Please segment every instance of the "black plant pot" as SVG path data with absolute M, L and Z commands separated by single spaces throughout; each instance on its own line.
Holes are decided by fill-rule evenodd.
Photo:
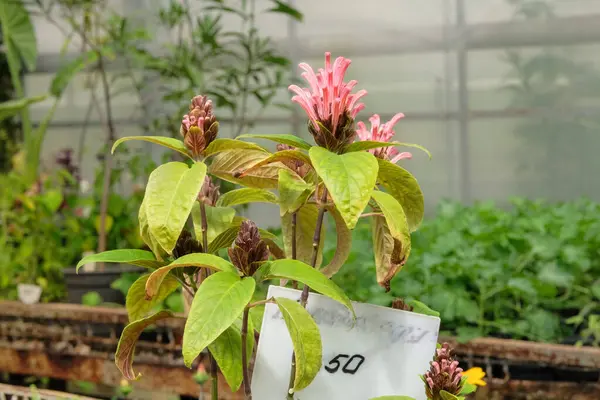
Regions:
M 111 284 L 116 280 L 124 273 L 136 273 L 145 271 L 144 268 L 130 265 L 110 264 L 105 264 L 104 271 L 97 271 L 85 272 L 82 268 L 78 274 L 75 268 L 65 268 L 64 275 L 67 288 L 68 302 L 71 303 L 81 304 L 83 296 L 89 292 L 97 292 L 102 298 L 104 302 L 121 304 L 125 304 L 125 298 L 122 292 L 111 288 Z

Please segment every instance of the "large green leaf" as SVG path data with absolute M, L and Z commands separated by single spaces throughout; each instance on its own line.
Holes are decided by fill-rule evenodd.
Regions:
M 122 249 L 118 250 L 112 250 L 94 254 L 87 256 L 80 260 L 76 266 L 77 270 L 82 266 L 88 263 L 96 262 L 101 263 L 118 263 L 129 264 L 154 269 L 164 265 L 164 262 L 157 261 L 153 253 L 148 251 L 131 249 Z
M 339 155 L 319 147 L 312 147 L 309 152 L 314 167 L 328 189 L 332 199 L 349 229 L 354 229 L 360 215 L 368 203 L 377 179 L 378 167 L 377 159 L 372 154 L 364 152 L 356 152 Z
M 0 103 L 0 121 L 4 119 L 9 118 L 17 114 L 24 108 L 29 106 L 29 105 L 43 101 L 47 98 L 47 95 L 37 96 L 24 98 L 16 100 L 11 100 Z
M 207 239 L 209 244 L 221 234 L 231 227 L 236 212 L 234 208 L 228 207 L 214 207 L 205 205 L 205 209 L 207 220 Z M 202 226 L 200 205 L 197 203 L 193 205 L 192 216 L 196 238 L 202 243 Z
M 407 219 L 409 226 L 411 232 L 417 229 L 422 221 L 424 213 L 424 198 L 420 187 L 414 176 L 404 169 L 386 160 L 378 159 L 379 167 L 379 171 L 378 178 L 381 185 L 401 204 Z
M 266 153 L 268 153 L 268 151 L 260 146 L 253 143 L 250 143 L 233 139 L 223 138 L 219 138 L 210 143 L 208 147 L 204 150 L 203 155 L 207 157 L 224 151 L 237 149 L 256 150 Z
M 115 355 L 115 362 L 117 367 L 127 380 L 134 380 L 140 377 L 134 373 L 132 366 L 135 347 L 141 333 L 149 326 L 160 320 L 173 317 L 171 312 L 163 310 L 151 316 L 131 323 L 126 326 L 123 331 L 120 338 Z
M 243 176 L 240 176 L 242 172 L 248 169 L 257 163 L 269 157 L 269 154 L 261 151 L 240 149 L 242 150 L 230 150 L 219 153 L 213 159 L 208 171 L 213 175 L 227 181 L 240 184 L 249 187 L 271 189 L 277 188 L 278 176 L 278 171 L 286 167 L 279 162 L 263 166 Z
M 193 253 L 182 256 L 168 265 L 158 269 L 153 272 L 148 279 L 146 285 L 146 294 L 148 298 L 153 298 L 159 291 L 163 281 L 169 272 L 175 268 L 196 267 L 201 267 L 210 269 L 214 271 L 225 271 L 231 273 L 237 274 L 237 271 L 233 265 L 227 261 L 215 255 L 203 253 Z
M 404 212 L 397 200 L 389 194 L 379 191 L 373 191 L 372 196 L 385 216 L 377 216 L 373 217 L 373 242 L 375 255 L 377 280 L 381 286 L 389 290 L 389 282 L 400 270 L 406 261 L 410 253 L 411 247 L 410 233 Z
M 206 164 L 197 161 L 190 169 L 186 164 L 179 162 L 171 162 L 160 166 L 151 173 L 148 182 L 144 199 L 150 233 L 167 253 L 171 254 L 174 248 L 194 204 L 195 204 L 206 174 Z
M 215 359 L 232 392 L 234 392 L 238 390 L 243 380 L 242 357 L 241 321 L 238 321 L 228 328 L 212 343 L 208 347 L 210 352 Z M 248 325 L 248 332 L 246 340 L 246 348 L 247 360 L 251 360 L 254 344 L 254 328 L 251 320 L 249 318 Z
M 311 265 L 313 250 L 313 239 L 318 217 L 319 210 L 317 206 L 313 204 L 306 204 L 297 211 L 296 242 L 296 259 Z M 288 258 L 292 258 L 292 214 L 288 213 L 281 218 L 285 252 Z M 322 252 L 325 238 L 325 231 L 322 224 L 316 268 L 321 267 L 323 256 Z
M 259 270 L 257 274 L 261 280 L 280 279 L 286 279 L 300 282 L 308 286 L 312 289 L 344 305 L 354 314 L 353 306 L 343 290 L 319 271 L 307 264 L 297 260 L 287 259 L 283 259 L 264 263 Z
M 160 305 L 170 294 L 176 290 L 179 285 L 179 283 L 175 277 L 168 275 L 165 277 L 156 295 L 149 300 L 146 296 L 146 283 L 151 274 L 145 274 L 141 276 L 132 284 L 127 293 L 126 300 L 126 307 L 130 322 L 136 321 L 145 317 L 156 307 Z
M 238 275 L 230 272 L 218 272 L 205 279 L 194 297 L 185 327 L 183 339 L 183 355 L 185 364 L 189 367 L 197 356 L 208 346 L 216 340 L 224 331 L 230 327 L 241 314 L 252 298 L 255 288 L 255 280 L 249 277 L 241 279 Z
M 247 138 L 256 139 L 264 139 L 272 141 L 283 144 L 285 144 L 302 149 L 307 150 L 311 149 L 311 145 L 302 139 L 296 136 L 287 134 L 244 134 L 237 137 L 237 139 Z
M 302 179 L 296 179 L 289 170 L 281 169 L 279 172 L 279 177 L 278 188 L 280 196 L 279 205 L 280 203 L 280 215 L 283 216 L 289 212 L 294 212 L 300 208 L 306 201 L 312 192 L 313 192 L 314 186 L 308 184 Z
M 8 48 L 12 47 L 24 61 L 25 65 L 29 71 L 33 71 L 36 66 L 38 56 L 36 35 L 28 12 L 22 0 L 3 0 L 0 4 L 0 25 L 2 25 L 4 34 L 3 41 Z
M 167 254 L 160 246 L 154 237 L 150 234 L 147 218 L 146 203 L 145 199 L 143 199 L 139 209 L 138 218 L 140 230 L 140 235 L 142 239 L 147 246 L 151 249 L 155 256 L 158 261 L 163 261 L 164 257 L 163 256 Z
M 230 207 L 254 202 L 277 203 L 278 199 L 275 194 L 265 189 L 245 188 L 233 190 L 220 196 L 217 202 L 217 206 Z
M 334 256 L 327 266 L 322 268 L 321 272 L 328 277 L 332 276 L 340 270 L 350 255 L 352 243 L 352 232 L 347 227 L 342 217 L 335 207 L 328 207 L 328 210 L 334 219 L 335 223 L 337 240 L 336 241 L 336 247 Z
M 322 345 L 320 333 L 318 327 L 313 319 L 305 308 L 295 301 L 287 298 L 276 298 L 275 300 L 281 312 L 291 338 L 294 350 L 296 364 L 293 390 L 298 391 L 307 387 L 314 379 L 321 368 L 322 362 Z
M 192 157 L 183 142 L 177 139 L 169 137 L 157 136 L 129 136 L 118 139 L 114 144 L 111 150 L 112 154 L 119 145 L 127 141 L 136 140 L 144 141 L 149 142 L 163 146 L 176 151 L 192 159 Z
M 345 151 L 348 152 L 363 151 L 368 150 L 385 147 L 397 146 L 410 147 L 419 149 L 423 151 L 431 158 L 431 153 L 424 147 L 420 145 L 416 144 L 397 142 L 390 142 L 368 141 L 359 141 L 351 144 L 347 147 Z

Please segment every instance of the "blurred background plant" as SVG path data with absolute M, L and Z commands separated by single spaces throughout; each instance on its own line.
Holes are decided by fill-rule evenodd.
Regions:
M 356 300 L 388 305 L 397 297 L 418 299 L 441 313 L 443 333 L 457 335 L 462 341 L 481 336 L 507 337 L 537 341 L 573 344 L 579 342 L 589 344 L 597 343 L 598 331 L 597 316 L 600 299 L 600 221 L 597 217 L 600 211 L 600 204 L 584 199 L 557 204 L 523 199 L 514 199 L 509 209 L 500 208 L 489 202 L 479 203 L 471 207 L 448 201 L 440 203 L 435 218 L 426 220 L 418 231 L 414 233 L 411 256 L 403 271 L 393 280 L 391 292 L 386 294 L 372 278 L 374 269 L 373 263 L 365 249 L 372 246 L 368 224 L 361 224 L 354 233 L 352 253 L 347 266 L 333 278 Z M 335 243 L 328 239 L 328 254 L 332 256 Z

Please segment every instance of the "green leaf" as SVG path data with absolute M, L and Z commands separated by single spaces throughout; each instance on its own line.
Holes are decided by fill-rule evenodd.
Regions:
M 166 253 L 162 249 L 150 232 L 148 223 L 147 218 L 146 203 L 145 199 L 143 199 L 139 209 L 138 218 L 140 229 L 140 235 L 142 239 L 147 246 L 151 249 L 155 256 L 158 261 L 163 261 L 163 257 Z
M 112 154 L 120 144 L 126 142 L 126 141 L 137 140 L 149 142 L 163 146 L 176 151 L 180 153 L 191 159 L 192 157 L 182 141 L 174 138 L 159 136 L 129 136 L 118 139 L 114 144 L 111 150 Z
M 276 6 L 268 10 L 269 12 L 282 13 L 287 15 L 299 22 L 303 22 L 303 15 L 300 11 L 286 3 L 282 1 L 278 0 L 272 0 L 276 5 Z
M 596 281 L 591 287 L 591 292 L 596 298 L 596 299 L 600 300 L 600 281 Z
M 309 150 L 312 146 L 308 143 L 302 139 L 296 136 L 288 134 L 244 134 L 237 137 L 236 139 L 248 138 L 255 139 L 264 139 L 272 141 L 283 144 L 285 144 L 305 150 Z
M 151 173 L 148 182 L 144 199 L 150 233 L 167 253 L 171 254 L 174 248 L 194 204 L 195 204 L 206 174 L 206 164 L 197 161 L 190 169 L 186 164 L 179 162 L 170 162 L 160 166 Z
M 464 398 L 456 396 L 446 391 L 442 390 L 441 389 L 440 394 L 442 400 L 461 400 Z
M 231 227 L 233 219 L 235 216 L 235 209 L 228 207 L 212 207 L 205 204 L 205 209 L 207 220 L 207 237 L 209 245 L 216 238 Z M 192 216 L 196 238 L 202 243 L 202 229 L 200 205 L 197 203 L 193 205 Z
M 173 317 L 171 312 L 163 310 L 151 316 L 131 323 L 126 326 L 121 334 L 115 355 L 115 363 L 118 368 L 126 379 L 130 380 L 134 380 L 138 379 L 140 375 L 135 374 L 132 367 L 135 347 L 141 333 L 149 326 L 160 320 Z
M 322 362 L 322 345 L 320 333 L 318 327 L 313 319 L 305 308 L 295 301 L 287 298 L 276 298 L 275 301 L 278 306 L 288 330 L 293 345 L 296 363 L 296 368 L 294 380 L 294 391 L 298 391 L 307 387 L 314 379 L 321 368 Z
M 360 215 L 368 203 L 377 179 L 378 167 L 377 160 L 371 153 L 357 152 L 339 155 L 319 147 L 312 147 L 309 152 L 314 167 L 326 186 L 336 206 L 350 230 L 354 228 Z
M 375 253 L 377 282 L 383 287 L 389 290 L 389 283 L 394 276 L 398 273 L 410 254 L 411 246 L 411 240 L 407 222 L 402 208 L 396 199 L 389 194 L 379 191 L 372 191 L 372 197 L 377 203 L 384 215 L 384 217 L 377 216 L 373 217 L 373 244 Z
M 341 215 L 335 207 L 328 207 L 328 210 L 334 219 L 336 230 L 336 246 L 334 255 L 329 264 L 322 268 L 321 272 L 329 278 L 338 272 L 347 260 L 351 252 L 352 240 L 352 232 L 347 227 Z
M 218 154 L 214 157 L 208 171 L 213 175 L 226 181 L 240 184 L 248 187 L 257 188 L 273 189 L 277 188 L 278 180 L 278 171 L 283 168 L 288 168 L 279 162 L 263 166 L 240 177 L 241 172 L 248 169 L 257 163 L 269 157 L 269 153 L 253 150 L 229 150 Z
M 148 251 L 129 249 L 121 249 L 119 250 L 112 250 L 94 254 L 87 256 L 80 260 L 76 266 L 77 270 L 82 266 L 88 263 L 96 262 L 103 263 L 121 263 L 134 265 L 146 268 L 155 269 L 165 264 L 163 262 L 157 261 L 153 253 Z
M 84 294 L 81 299 L 82 304 L 86 306 L 90 306 L 93 307 L 101 305 L 104 301 L 102 297 L 99 293 L 95 291 L 91 291 Z
M 409 226 L 411 232 L 415 231 L 423 220 L 424 210 L 424 200 L 422 191 L 417 181 L 412 174 L 401 167 L 381 159 L 377 159 L 379 166 L 379 171 L 378 178 L 381 185 L 401 204 L 407 219 Z
M 301 282 L 317 292 L 322 294 L 342 304 L 346 307 L 354 314 L 354 310 L 351 302 L 342 289 L 320 272 L 309 265 L 301 261 L 290 259 L 283 259 L 267 262 L 262 265 L 257 273 L 261 280 L 280 279 L 286 279 Z
M 319 210 L 317 206 L 313 204 L 306 204 L 297 211 L 296 242 L 296 259 L 304 262 L 308 264 L 312 262 L 313 244 L 313 238 L 317 222 Z M 288 213 L 281 218 L 285 252 L 288 258 L 292 258 L 292 214 Z M 323 257 L 323 246 L 325 238 L 325 230 L 322 225 L 317 261 L 315 267 L 320 268 Z
M 30 18 L 29 13 L 23 2 L 19 0 L 3 1 L 0 7 L 0 25 L 2 25 L 4 34 L 3 41 L 7 47 L 14 47 L 20 57 L 25 63 L 25 65 L 30 72 L 35 69 L 38 55 L 35 31 Z
M 428 307 L 428 306 L 421 302 L 417 300 L 412 300 L 408 302 L 408 306 L 409 305 L 413 307 L 413 312 L 425 315 L 437 317 L 440 317 L 440 313 Z
M 251 308 L 249 312 L 250 313 L 250 317 L 252 321 L 254 329 L 258 332 L 260 333 L 261 328 L 265 310 L 265 306 L 263 305 L 259 305 L 261 306 L 256 306 Z
M 152 298 L 158 294 L 163 281 L 169 272 L 174 268 L 195 267 L 201 267 L 210 269 L 214 271 L 223 271 L 235 274 L 237 274 L 236 268 L 229 262 L 215 255 L 203 253 L 193 253 L 182 256 L 168 265 L 154 271 L 150 276 L 146 284 L 146 295 L 148 298 Z
M 48 190 L 39 198 L 49 212 L 53 214 L 57 212 L 62 203 L 64 198 L 62 192 L 59 190 Z
M 175 277 L 169 275 L 165 277 L 156 295 L 150 299 L 146 299 L 146 283 L 151 274 L 145 274 L 141 276 L 132 284 L 127 293 L 126 300 L 126 307 L 130 322 L 136 321 L 145 317 L 156 307 L 160 305 L 168 296 L 178 288 L 179 283 Z
M 223 138 L 219 138 L 210 143 L 208 147 L 204 150 L 203 155 L 206 157 L 222 152 L 230 150 L 238 149 L 255 150 L 269 154 L 267 150 L 260 146 L 256 144 L 242 141 L 234 139 Z
M 371 400 L 415 400 L 414 398 L 407 396 L 383 396 L 379 397 L 370 399 Z
M 54 97 L 60 97 L 74 76 L 98 60 L 98 52 L 95 50 L 91 50 L 82 54 L 67 64 L 60 67 L 60 68 L 55 75 L 51 83 L 50 91 Z
M 16 100 L 11 100 L 0 103 L 0 121 L 11 117 L 18 114 L 22 109 L 29 106 L 29 105 L 43 101 L 47 98 L 47 95 L 37 96 L 24 98 Z
M 215 359 L 232 392 L 234 392 L 238 390 L 243 380 L 242 357 L 242 350 L 241 323 L 239 320 L 228 328 L 212 343 L 208 347 L 210 352 Z M 246 341 L 247 359 L 251 359 L 254 343 L 254 335 L 252 321 L 248 320 L 248 333 Z
M 476 392 L 477 388 L 477 386 L 473 384 L 466 382 L 467 378 L 466 376 L 463 376 L 463 386 L 460 393 L 461 396 L 465 396 L 472 393 Z
M 230 207 L 255 202 L 278 203 L 278 199 L 275 194 L 265 189 L 243 188 L 227 192 L 220 196 L 217 202 L 216 206 Z
M 280 196 L 279 205 L 280 203 L 280 215 L 283 216 L 287 213 L 292 213 L 299 209 L 306 201 L 313 191 L 314 187 L 305 182 L 303 179 L 295 179 L 291 172 L 285 169 L 281 169 L 279 172 L 278 188 Z
M 431 153 L 424 147 L 420 145 L 416 144 L 405 143 L 399 142 L 390 142 L 368 141 L 358 141 L 351 144 L 346 148 L 345 152 L 351 152 L 362 151 L 380 148 L 384 147 L 399 146 L 410 147 L 419 149 L 425 152 L 429 156 L 430 160 L 432 157 Z
M 271 155 L 267 158 L 257 163 L 251 167 L 246 170 L 242 172 L 242 176 L 262 166 L 270 164 L 277 162 L 280 162 L 287 165 L 286 162 L 295 162 L 299 161 L 305 164 L 312 166 L 311 160 L 307 154 L 301 151 L 297 150 L 282 150 L 284 151 L 279 151 Z
M 255 288 L 255 281 L 252 277 L 242 279 L 236 274 L 229 272 L 218 272 L 205 279 L 201 285 L 193 300 L 185 327 L 183 339 L 183 355 L 186 366 L 190 367 L 195 358 L 208 346 L 218 338 L 226 329 L 230 327 L 241 314 L 252 298 Z

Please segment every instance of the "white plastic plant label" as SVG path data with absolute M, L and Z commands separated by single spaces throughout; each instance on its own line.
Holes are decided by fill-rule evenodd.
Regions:
M 323 347 L 323 360 L 321 370 L 309 387 L 295 394 L 295 400 L 366 400 L 380 396 L 393 395 L 411 396 L 417 400 L 425 400 L 424 385 L 419 376 L 427 370 L 435 352 L 440 322 L 439 318 L 362 303 L 353 303 L 357 318 L 353 327 L 351 314 L 344 306 L 324 296 L 311 293 L 306 307 L 319 326 Z M 252 397 L 262 400 L 281 400 L 286 398 L 290 375 L 293 346 L 284 321 L 276 304 L 266 304 L 252 380 Z M 267 297 L 284 297 L 296 300 L 300 299 L 301 291 L 270 285 Z

